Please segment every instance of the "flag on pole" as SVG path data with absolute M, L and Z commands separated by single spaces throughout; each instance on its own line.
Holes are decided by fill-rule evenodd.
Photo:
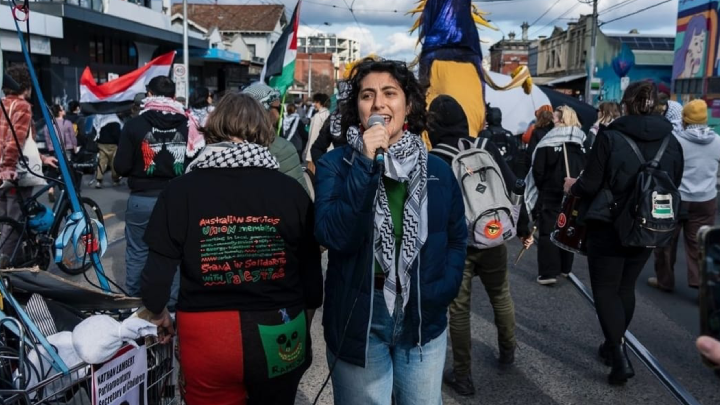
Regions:
M 171 51 L 152 60 L 142 67 L 103 84 L 97 84 L 93 77 L 89 67 L 86 67 L 80 79 L 80 102 L 85 113 L 110 113 L 125 110 L 133 103 L 136 94 L 146 92 L 146 85 L 152 79 L 158 76 L 168 76 L 175 56 L 175 51 Z
M 297 52 L 297 36 L 299 24 L 299 17 L 301 0 L 299 0 L 293 13 L 291 20 L 274 46 L 266 62 L 261 76 L 261 80 L 277 90 L 284 95 L 294 82 L 295 63 Z

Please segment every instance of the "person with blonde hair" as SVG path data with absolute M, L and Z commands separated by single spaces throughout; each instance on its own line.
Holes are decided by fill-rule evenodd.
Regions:
M 577 177 L 585 164 L 585 147 L 586 135 L 581 129 L 581 124 L 575 111 L 570 106 L 559 106 L 553 114 L 554 127 L 541 139 L 531 157 L 531 169 L 526 178 L 526 186 L 525 199 L 528 209 L 537 223 L 539 232 L 538 247 L 538 275 L 537 282 L 542 285 L 556 284 L 558 275 L 566 276 L 571 272 L 574 254 L 561 249 L 552 243 L 550 236 L 561 209 L 563 194 L 564 177 Z
M 621 113 L 619 104 L 615 102 L 602 102 L 598 108 L 598 119 L 589 130 L 587 142 L 586 146 L 591 148 L 598 133 L 602 127 L 606 127 L 617 118 L 621 116 Z

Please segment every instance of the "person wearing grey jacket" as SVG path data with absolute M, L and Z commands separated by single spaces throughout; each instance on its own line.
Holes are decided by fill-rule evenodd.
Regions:
M 674 288 L 675 279 L 673 269 L 676 259 L 676 252 L 681 230 L 683 231 L 688 271 L 687 279 L 689 287 L 698 288 L 699 280 L 697 232 L 702 225 L 714 225 L 717 205 L 717 175 L 720 162 L 720 137 L 707 124 L 707 103 L 702 100 L 694 100 L 686 105 L 682 111 L 683 129 L 674 133 L 682 147 L 684 158 L 684 170 L 681 184 L 679 189 L 681 196 L 680 224 L 677 228 L 672 242 L 668 247 L 655 249 L 655 267 L 656 277 L 648 278 L 648 285 L 670 293 Z
M 310 194 L 309 188 L 304 176 L 300 160 L 295 146 L 289 141 L 277 135 L 269 147 L 270 152 L 275 157 L 279 164 L 279 171 L 293 178 Z M 242 92 L 249 95 L 259 102 L 270 115 L 273 128 L 277 128 L 280 117 L 281 109 L 280 95 L 278 91 L 261 82 L 257 82 L 245 88 Z

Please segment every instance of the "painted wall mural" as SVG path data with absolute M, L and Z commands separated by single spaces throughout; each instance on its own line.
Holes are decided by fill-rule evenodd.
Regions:
M 676 38 L 676 46 L 673 67 L 673 79 L 691 78 L 702 77 L 705 69 L 701 69 L 705 65 L 704 60 L 706 53 L 706 46 L 708 31 L 708 19 L 703 14 L 694 14 L 685 26 L 682 32 L 680 30 L 680 25 L 678 25 L 678 32 Z

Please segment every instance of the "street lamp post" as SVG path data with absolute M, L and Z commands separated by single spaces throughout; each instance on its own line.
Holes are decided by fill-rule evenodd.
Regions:
M 183 0 L 183 62 L 185 69 L 185 84 L 184 88 L 185 90 L 184 94 L 176 95 L 184 97 L 185 101 L 185 108 L 188 108 L 188 103 L 187 88 L 189 84 L 189 77 L 190 73 L 189 66 L 188 26 L 187 7 L 187 0 Z
M 590 54 L 590 62 L 585 91 L 585 98 L 587 103 L 591 105 L 593 104 L 592 95 L 592 83 L 594 78 L 596 62 L 596 46 L 598 19 L 597 4 L 598 0 L 592 0 L 593 4 L 592 24 Z

